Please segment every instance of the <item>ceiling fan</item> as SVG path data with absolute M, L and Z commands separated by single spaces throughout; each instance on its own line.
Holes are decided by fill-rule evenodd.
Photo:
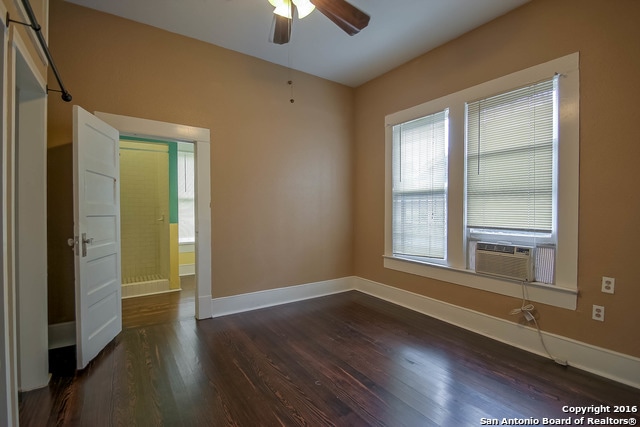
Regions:
M 323 14 L 349 35 L 352 36 L 358 33 L 368 25 L 370 16 L 344 0 L 268 0 L 275 7 L 273 31 L 270 41 L 276 44 L 287 44 L 290 40 L 292 23 L 295 10 L 298 16 L 301 20 L 315 9 L 319 11 Z

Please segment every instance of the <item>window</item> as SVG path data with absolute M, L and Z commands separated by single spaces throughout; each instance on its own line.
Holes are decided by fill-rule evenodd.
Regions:
M 555 147 L 555 101 L 554 79 L 467 104 L 466 146 L 467 180 L 467 227 L 472 231 L 486 229 L 514 236 L 536 234 L 551 235 L 553 226 L 553 183 L 554 173 L 553 162 Z
M 446 243 L 447 123 L 447 110 L 428 116 L 393 126 L 393 253 L 398 254 L 445 260 Z
M 195 187 L 194 183 L 195 167 L 195 161 L 192 144 L 184 143 L 178 143 L 178 227 L 179 243 L 195 243 Z
M 547 268 L 555 269 L 555 275 L 536 271 L 536 280 L 529 285 L 529 300 L 575 309 L 577 290 L 578 161 L 579 143 L 578 125 L 579 87 L 578 53 L 576 53 L 469 88 L 390 115 L 386 116 L 387 160 L 387 175 L 384 266 L 389 268 L 516 297 L 521 296 L 521 290 L 516 281 L 474 274 L 473 256 L 475 243 L 479 241 L 503 242 L 540 248 Z M 442 152 L 438 152 L 436 129 L 442 134 Z
M 503 242 L 534 247 L 545 244 L 544 255 L 555 248 L 554 206 L 554 184 L 557 178 L 556 162 L 557 152 L 557 77 L 466 104 L 466 221 L 469 257 L 469 268 L 473 269 L 474 241 Z M 553 284 L 553 257 L 548 264 L 536 263 L 535 281 Z

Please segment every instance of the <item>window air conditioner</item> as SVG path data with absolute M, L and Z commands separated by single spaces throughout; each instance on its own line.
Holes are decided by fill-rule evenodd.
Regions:
M 475 263 L 475 271 L 478 273 L 503 277 L 510 279 L 529 282 L 534 280 L 534 270 L 533 266 L 534 254 L 534 250 L 532 247 L 508 245 L 484 242 L 479 242 L 476 244 Z

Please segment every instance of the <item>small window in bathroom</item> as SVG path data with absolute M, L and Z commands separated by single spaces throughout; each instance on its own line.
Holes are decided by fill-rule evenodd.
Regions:
M 194 181 L 195 167 L 195 161 L 193 148 L 193 144 L 185 143 L 178 143 L 178 203 L 179 233 L 179 244 L 195 243 L 195 185 Z

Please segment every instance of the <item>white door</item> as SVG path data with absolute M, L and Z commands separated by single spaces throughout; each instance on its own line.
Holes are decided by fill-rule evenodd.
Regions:
M 73 106 L 74 131 L 73 144 L 74 168 L 74 217 L 75 263 L 76 325 L 77 368 L 82 369 L 122 330 L 121 289 L 120 227 L 119 137 L 118 131 L 78 106 Z

